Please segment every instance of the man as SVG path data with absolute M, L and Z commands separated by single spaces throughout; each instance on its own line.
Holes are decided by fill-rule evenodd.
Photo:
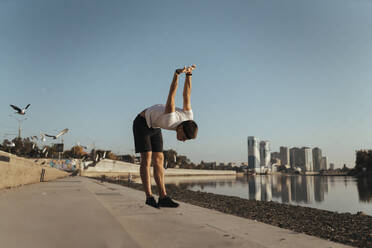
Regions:
M 176 70 L 174 74 L 166 104 L 166 105 L 157 104 L 142 111 L 136 118 L 133 123 L 133 129 L 136 153 L 141 153 L 140 175 L 146 195 L 146 204 L 156 208 L 163 207 L 178 207 L 179 204 L 175 202 L 167 195 L 164 183 L 164 170 L 163 165 L 164 161 L 163 148 L 163 142 L 161 129 L 164 129 L 176 131 L 178 140 L 183 141 L 196 138 L 198 130 L 197 124 L 193 120 L 193 115 L 190 98 L 191 92 L 191 85 L 192 71 L 197 67 L 195 65 Z M 182 73 L 186 73 L 183 94 L 183 109 L 175 108 L 175 97 L 178 86 L 178 81 L 179 77 Z M 153 161 L 154 178 L 156 182 L 159 193 L 159 199 L 157 203 L 152 195 L 151 189 L 150 172 L 151 161 Z

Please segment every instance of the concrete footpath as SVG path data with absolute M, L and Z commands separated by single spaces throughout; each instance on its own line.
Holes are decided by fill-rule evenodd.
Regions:
M 73 177 L 50 182 L 30 185 L 15 189 L 0 191 L 0 241 L 1 247 L 13 248 L 49 248 L 66 247 L 70 248 L 79 247 L 99 248 L 112 247 L 144 247 L 149 248 L 164 247 L 253 247 L 318 247 L 348 247 L 339 244 L 246 219 L 225 214 L 212 210 L 202 208 L 181 202 L 180 207 L 176 209 L 155 209 L 144 205 L 144 193 L 119 185 L 99 182 L 92 179 L 80 177 Z

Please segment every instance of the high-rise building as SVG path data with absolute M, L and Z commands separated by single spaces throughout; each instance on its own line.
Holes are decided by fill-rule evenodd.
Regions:
M 321 166 L 322 156 L 322 152 L 320 148 L 316 147 L 315 148 L 314 147 L 312 151 L 313 161 L 313 170 L 317 172 L 318 172 L 322 169 Z
M 299 166 L 303 172 L 309 172 L 313 170 L 313 168 L 311 158 L 311 149 L 308 147 L 302 147 L 300 150 L 299 162 Z
M 330 166 L 330 170 L 332 170 L 333 171 L 335 167 L 334 164 L 335 163 L 331 163 L 329 164 Z
M 256 171 L 257 172 L 261 172 L 260 167 L 261 169 L 260 162 L 259 143 L 258 139 L 253 136 L 249 136 L 248 139 L 248 168 Z
M 291 168 L 301 167 L 300 166 L 300 148 L 296 147 L 294 147 L 289 150 L 290 156 L 290 164 Z
M 321 160 L 321 170 L 327 170 L 328 169 L 327 162 L 327 157 L 323 156 Z
M 290 164 L 290 158 L 289 151 L 288 147 L 281 146 L 280 149 L 280 153 L 281 165 L 284 166 L 289 166 Z
M 278 152 L 272 152 L 271 155 L 271 159 L 277 160 L 276 159 L 280 160 L 280 153 Z
M 260 163 L 261 167 L 269 167 L 270 165 L 271 156 L 270 152 L 269 141 L 261 141 L 260 144 Z

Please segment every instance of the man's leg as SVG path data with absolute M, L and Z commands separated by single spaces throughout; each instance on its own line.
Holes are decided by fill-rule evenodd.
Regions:
M 154 174 L 154 178 L 156 182 L 159 193 L 159 197 L 163 199 L 166 195 L 166 191 L 164 183 L 164 170 L 163 166 L 164 160 L 164 156 L 163 152 L 153 152 L 153 164 Z
M 166 207 L 175 208 L 179 206 L 179 204 L 175 202 L 169 197 L 167 196 L 164 181 L 164 170 L 163 165 L 164 157 L 163 152 L 153 152 L 153 160 L 154 176 L 159 192 L 159 197 L 158 206 L 161 207 Z
M 142 151 L 141 156 L 140 173 L 143 186 L 147 198 L 151 197 L 152 196 L 151 187 L 151 178 L 150 169 L 152 153 L 153 152 L 149 151 L 147 152 L 143 152 Z

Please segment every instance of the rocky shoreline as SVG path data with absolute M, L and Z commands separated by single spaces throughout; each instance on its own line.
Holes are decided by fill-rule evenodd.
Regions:
M 259 221 L 265 223 L 294 231 L 345 244 L 358 247 L 372 247 L 372 216 L 366 215 L 362 213 L 353 214 L 347 213 L 340 213 L 306 207 L 284 204 L 271 201 L 269 202 L 243 199 L 238 197 L 220 195 L 196 191 L 187 190 L 186 187 L 182 187 L 171 185 L 167 185 L 167 191 L 169 196 L 176 200 L 234 215 Z M 95 178 L 98 180 L 120 184 L 138 190 L 143 190 L 141 184 L 134 183 L 130 183 L 126 180 L 121 180 L 106 178 Z M 153 192 L 157 193 L 156 187 L 153 187 Z

